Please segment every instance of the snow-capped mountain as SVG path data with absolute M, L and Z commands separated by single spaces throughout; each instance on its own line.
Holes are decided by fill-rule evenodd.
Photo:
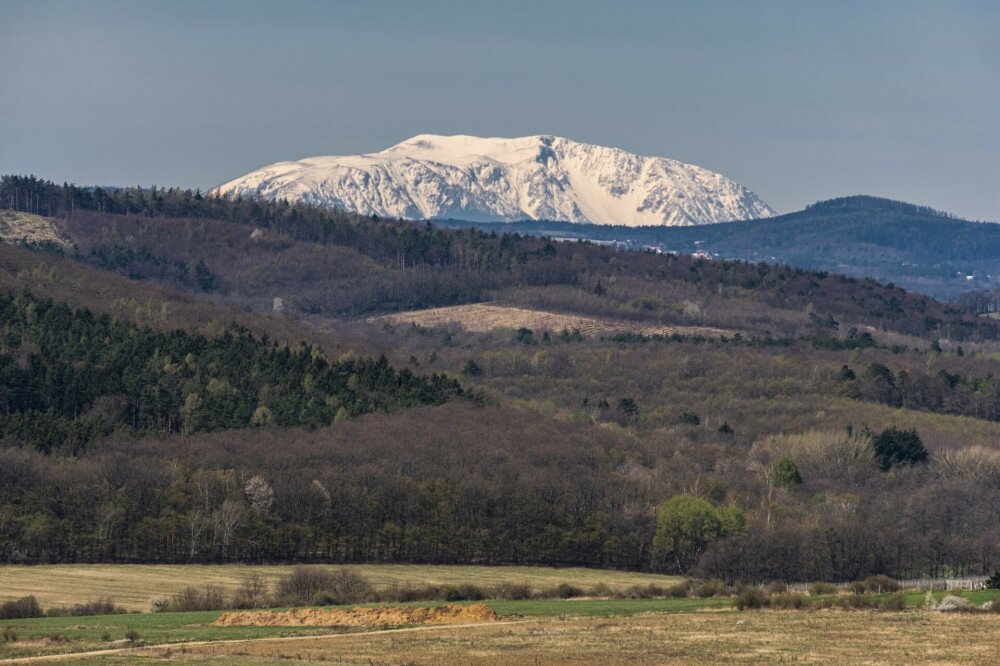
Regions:
M 504 221 L 540 219 L 606 224 L 683 226 L 772 216 L 775 212 L 750 190 L 717 173 L 671 159 L 639 156 L 619 149 L 587 144 L 547 135 L 509 139 L 462 136 L 419 135 L 380 152 L 360 155 L 317 157 L 273 164 L 221 185 L 212 192 L 222 195 L 257 196 L 335 207 L 362 214 L 415 219 L 461 219 L 473 221 Z

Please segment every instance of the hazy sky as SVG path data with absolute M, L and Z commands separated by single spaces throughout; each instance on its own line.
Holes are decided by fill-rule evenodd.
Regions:
M 418 133 L 514 136 L 544 133 L 692 162 L 747 184 L 781 213 L 833 196 L 866 192 L 926 204 L 972 218 L 1000 220 L 1000 2 L 800 2 L 511 2 L 409 0 L 397 2 L 185 2 L 57 2 L 0 0 L 0 173 L 27 173 L 84 184 L 155 184 L 208 188 L 274 161 L 318 155 L 377 151 Z

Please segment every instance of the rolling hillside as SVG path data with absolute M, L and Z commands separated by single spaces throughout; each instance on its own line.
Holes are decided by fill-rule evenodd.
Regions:
M 665 252 L 702 253 L 708 256 L 758 262 L 778 263 L 860 277 L 870 277 L 940 298 L 949 298 L 963 292 L 1000 287 L 1000 225 L 966 221 L 925 207 L 873 197 L 861 196 L 818 202 L 801 211 L 765 219 L 683 228 L 672 228 L 581 225 L 555 222 L 521 222 L 505 225 L 478 225 L 484 229 L 569 238 L 584 238 L 636 248 L 654 248 Z M 447 226 L 469 226 L 463 221 L 448 222 Z
M 920 575 L 941 570 L 983 573 L 998 563 L 996 504 L 1000 499 L 1000 323 L 888 284 L 793 267 L 654 253 L 360 216 L 323 208 L 157 189 L 94 190 L 7 177 L 0 184 L 0 202 L 20 199 L 70 246 L 0 246 L 4 312 L 0 427 L 0 560 L 11 562 L 390 562 L 585 565 L 757 580 L 855 579 L 871 574 Z M 691 546 L 663 544 L 657 511 L 671 500 L 699 507 L 728 527 Z

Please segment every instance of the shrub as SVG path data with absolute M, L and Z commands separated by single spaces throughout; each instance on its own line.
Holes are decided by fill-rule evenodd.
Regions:
M 141 638 L 137 630 L 133 627 L 129 626 L 126 630 L 125 635 L 125 639 L 130 643 L 134 644 L 139 643 Z
M 829 595 L 837 593 L 837 587 L 833 584 L 821 581 L 813 582 L 809 587 L 809 591 L 810 595 L 814 596 Z
M 191 586 L 185 588 L 171 597 L 163 609 L 173 612 L 208 611 L 217 610 L 222 610 L 226 608 L 222 588 L 209 582 L 201 589 Z
M 673 585 L 666 590 L 666 595 L 675 598 L 682 598 L 687 597 L 691 589 L 691 582 L 686 580 L 684 582 Z
M 651 583 L 646 586 L 647 593 L 648 591 L 651 597 L 662 597 L 667 596 L 667 589 L 660 585 L 655 583 Z
M 734 604 L 738 610 L 757 609 L 767 607 L 770 603 L 770 598 L 765 592 L 757 588 L 747 588 L 738 594 L 735 599 Z
M 539 598 L 552 599 L 566 599 L 583 596 L 585 591 L 579 587 L 567 582 L 562 582 L 555 586 L 541 590 L 535 595 Z
M 887 597 L 865 594 L 841 596 L 819 600 L 818 605 L 822 608 L 837 608 L 847 610 L 870 609 L 874 610 L 897 611 L 906 609 L 906 595 L 902 592 L 897 592 Z
M 787 592 L 787 586 L 784 582 L 778 581 L 773 581 L 767 585 L 767 589 L 770 594 L 779 594 Z
M 870 593 L 874 593 L 878 594 L 895 592 L 899 590 L 899 585 L 897 581 L 885 575 L 874 575 L 869 577 L 864 580 L 865 590 Z
M 771 597 L 771 606 L 783 609 L 793 609 L 797 610 L 809 607 L 809 603 L 804 595 L 797 593 L 782 593 Z
M 694 595 L 703 598 L 707 598 L 715 596 L 722 596 L 729 593 L 725 582 L 717 578 L 713 578 L 701 582 L 696 585 L 693 590 Z
M 441 588 L 440 598 L 447 602 L 463 601 L 467 600 L 476 601 L 484 599 L 486 596 L 482 589 L 473 584 L 466 583 L 455 585 L 447 585 Z
M 513 339 L 514 341 L 521 342 L 525 344 L 534 344 L 535 342 L 532 329 L 524 327 L 520 327 L 515 333 Z
M 860 595 L 852 595 L 848 596 L 827 597 L 817 602 L 821 608 L 837 608 L 845 610 L 870 608 L 876 605 L 871 597 Z
M 275 594 L 277 603 L 284 606 L 319 605 L 338 605 L 363 602 L 376 598 L 373 587 L 365 577 L 348 569 L 341 569 L 330 571 L 317 567 L 297 567 L 287 576 L 279 580 L 276 586 Z
M 636 584 L 631 586 L 624 591 L 622 596 L 629 599 L 644 599 L 660 597 L 664 596 L 669 591 L 658 585 L 654 584 L 649 584 L 644 586 Z M 687 596 L 687 588 L 685 587 L 679 596 Z
M 12 643 L 17 641 L 17 635 L 15 629 L 11 626 L 5 626 L 0 634 L 0 642 L 5 643 Z
M 422 601 L 440 599 L 442 596 L 442 587 L 433 585 L 410 585 L 412 584 L 401 585 L 394 583 L 377 595 L 378 600 L 383 601 L 403 603 L 415 601 Z
M 530 585 L 526 582 L 522 583 L 502 582 L 494 586 L 492 594 L 493 598 L 505 600 L 526 600 L 532 598 L 532 591 Z
M 245 609 L 256 609 L 268 607 L 268 584 L 266 580 L 256 572 L 248 572 L 242 579 L 236 592 L 232 604 L 234 608 Z
M 790 488 L 802 484 L 803 480 L 800 471 L 790 457 L 782 457 L 774 463 L 773 470 L 775 481 L 780 487 Z
M 902 430 L 895 427 L 891 427 L 884 430 L 872 440 L 872 446 L 883 471 L 888 471 L 892 466 L 900 464 L 909 464 L 913 465 L 927 461 L 928 453 L 915 429 Z
M 202 608 L 202 599 L 200 590 L 192 586 L 188 586 L 172 596 L 168 602 L 166 610 L 173 612 L 194 611 L 206 610 Z
M 605 583 L 598 583 L 590 589 L 590 596 L 597 597 L 611 597 L 616 596 L 614 591 Z M 646 588 L 656 588 L 659 587 L 651 584 Z M 655 597 L 660 595 L 651 595 Z
M 695 426 L 700 425 L 701 421 L 700 417 L 696 414 L 688 412 L 682 412 L 679 417 L 679 422 L 682 424 L 693 425 Z
M 220 610 L 225 608 L 225 603 L 223 590 L 220 586 L 208 583 L 204 586 L 202 595 L 204 605 L 206 610 Z
M 556 588 L 556 595 L 562 599 L 566 599 L 583 596 L 584 593 L 582 589 L 576 586 L 566 582 L 561 582 Z
M 42 610 L 34 596 L 21 597 L 21 598 L 3 603 L 0 607 L 0 620 L 13 619 L 20 619 L 42 617 Z
M 907 600 L 905 592 L 898 591 L 883 599 L 882 604 L 883 609 L 889 611 L 901 611 L 906 609 L 907 605 Z
M 61 607 L 51 607 L 46 611 L 46 615 L 54 617 L 77 616 L 86 616 L 120 614 L 124 614 L 128 611 L 123 607 L 116 605 L 110 598 L 106 598 L 95 601 L 91 601 L 71 606 Z
M 854 581 L 850 583 L 849 588 L 854 594 L 859 595 L 863 594 L 868 590 L 864 581 Z
M 987 589 L 1000 589 L 1000 570 L 994 570 L 991 576 L 985 581 L 985 585 Z
M 151 613 L 165 612 L 169 607 L 169 600 L 163 596 L 153 596 L 148 603 L 148 608 Z
M 460 600 L 476 601 L 480 601 L 488 597 L 485 592 L 481 587 L 474 584 L 468 583 L 463 583 L 458 585 L 458 589 Z

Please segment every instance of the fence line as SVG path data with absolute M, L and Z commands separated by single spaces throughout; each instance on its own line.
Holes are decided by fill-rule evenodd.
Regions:
M 900 586 L 904 588 L 913 588 L 923 590 L 933 589 L 938 590 L 967 590 L 984 589 L 987 576 L 969 576 L 967 577 L 943 578 L 934 578 L 899 580 Z
M 986 576 L 970 576 L 966 577 L 949 577 L 910 579 L 902 579 L 897 581 L 901 589 L 934 590 L 973 590 L 985 588 Z M 790 591 L 805 592 L 809 590 L 811 583 L 792 583 L 787 586 Z M 850 588 L 851 582 L 830 583 L 838 590 Z

